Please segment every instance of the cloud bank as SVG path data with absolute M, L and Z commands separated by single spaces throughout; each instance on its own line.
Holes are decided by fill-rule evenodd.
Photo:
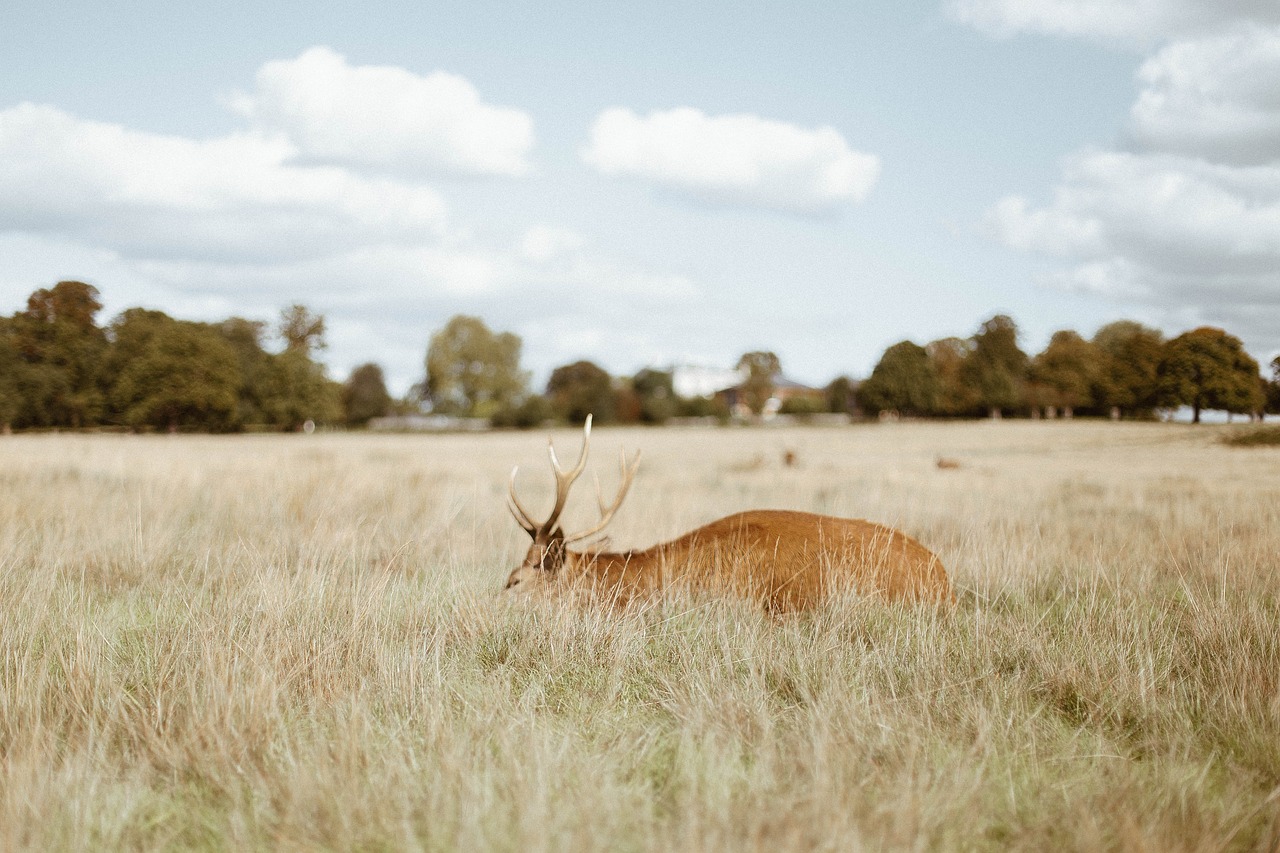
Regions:
M 1134 0 L 1122 3 L 1098 0 L 955 0 L 950 9 L 960 19 L 993 33 L 1040 32 L 1147 43 L 1147 54 L 1138 71 L 1139 93 L 1130 111 L 1126 150 L 1086 150 L 1069 157 L 1047 203 L 1037 204 L 1020 195 L 1006 196 L 989 210 L 985 221 L 990 232 L 1011 247 L 1059 259 L 1065 266 L 1051 277 L 1057 282 L 1127 302 L 1147 303 L 1178 323 L 1229 323 L 1259 355 L 1280 349 L 1280 3 L 1245 0 Z
M 382 360 L 392 385 L 403 392 L 419 376 L 428 335 L 454 313 L 475 313 L 525 336 L 528 351 L 543 362 L 586 355 L 565 349 L 585 335 L 607 340 L 633 328 L 636 314 L 698 298 L 697 286 L 683 277 L 615 261 L 583 236 L 550 222 L 480 239 L 454 224 L 444 194 L 426 181 L 428 175 L 465 174 L 511 179 L 528 171 L 533 122 L 521 111 L 487 106 L 467 80 L 440 72 L 421 77 L 403 69 L 353 66 L 327 48 L 315 48 L 292 60 L 267 63 L 258 71 L 254 92 L 231 101 L 247 125 L 235 133 L 208 139 L 154 133 L 76 116 L 54 106 L 24 103 L 0 110 L 0 256 L 6 257 L 0 284 L 21 297 L 64 276 L 99 284 L 111 311 L 138 304 L 196 319 L 219 319 L 232 314 L 272 320 L 282 306 L 298 300 L 329 316 L 330 344 L 327 357 L 339 376 L 370 357 Z M 646 354 L 693 336 L 674 327 L 665 341 L 632 333 L 626 352 Z
M 1280 6 L 1270 0 L 948 0 L 947 9 L 954 18 L 992 35 L 1007 37 L 1022 33 L 1036 33 L 1142 43 L 1164 38 L 1191 37 L 1242 24 L 1280 25 Z
M 801 214 L 830 213 L 846 203 L 861 201 L 873 187 L 881 171 L 878 157 L 851 149 L 842 135 L 832 127 L 805 128 L 748 114 L 712 116 L 688 107 L 653 112 L 643 117 L 626 108 L 608 108 L 596 118 L 582 159 L 604 175 L 634 178 L 701 203 L 760 208 Z
M 1267 29 L 1249 25 L 1215 36 L 1171 42 L 1145 61 L 1138 72 L 1143 88 L 1131 111 L 1131 134 L 1138 145 L 1145 149 L 1174 152 L 1230 164 L 1255 165 L 1280 160 L 1280 27 Z
M 291 165 L 293 149 L 284 141 L 247 133 L 203 141 L 136 131 L 117 125 L 80 119 L 53 107 L 26 103 L 0 111 L 0 228 L 71 236 L 133 256 L 262 261 L 336 252 L 370 241 L 410 242 L 442 235 L 447 205 L 431 188 L 363 177 L 335 168 L 305 168 Z

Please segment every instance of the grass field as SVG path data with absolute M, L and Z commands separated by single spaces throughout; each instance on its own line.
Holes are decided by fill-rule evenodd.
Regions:
M 597 430 L 592 454 L 609 493 L 619 447 L 644 450 L 640 474 L 613 526 L 613 547 L 645 546 L 739 509 L 773 506 L 868 518 L 902 527 L 942 557 L 960 597 L 951 611 L 843 599 L 803 616 L 773 618 L 740 601 L 673 598 L 620 613 L 504 598 L 497 590 L 528 544 L 503 504 L 510 466 L 522 463 L 521 492 L 536 511 L 551 497 L 542 435 L 232 437 L 14 436 L 0 440 L 0 849 L 656 850 L 1275 850 L 1280 843 L 1280 447 L 1227 448 L 1218 427 L 1008 422 L 765 430 Z M 576 450 L 575 432 L 557 432 L 562 457 Z M 594 501 L 589 483 L 577 497 L 584 522 Z M 958 460 L 958 470 L 938 470 L 936 456 Z

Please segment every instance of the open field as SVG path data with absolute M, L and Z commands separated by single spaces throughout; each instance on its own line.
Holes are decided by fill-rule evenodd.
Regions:
M 639 478 L 612 528 L 614 547 L 644 546 L 741 508 L 780 506 L 897 524 L 940 554 L 960 597 L 947 612 L 845 599 L 803 616 L 774 619 L 742 603 L 676 599 L 618 614 L 507 599 L 496 592 L 528 543 L 504 507 L 507 473 L 519 461 L 522 493 L 537 511 L 551 494 L 542 435 L 233 437 L 15 436 L 0 443 L 0 849 L 847 850 L 859 849 L 1274 850 L 1280 843 L 1280 447 L 1225 448 L 1218 427 L 1009 422 L 769 430 L 597 430 L 592 462 L 609 492 L 619 447 L 644 450 Z M 576 449 L 575 432 L 558 432 L 563 457 Z M 589 483 L 570 512 L 594 509 Z M 958 460 L 958 470 L 938 470 L 936 456 Z M 797 453 L 798 467 L 782 467 L 784 449 Z

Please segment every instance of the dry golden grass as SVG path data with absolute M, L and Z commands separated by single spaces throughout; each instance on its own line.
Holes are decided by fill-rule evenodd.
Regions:
M 0 849 L 677 850 L 1025 849 L 1271 850 L 1280 842 L 1280 448 L 1228 449 L 1213 428 L 1072 423 L 984 423 L 783 430 L 600 430 L 595 463 L 611 477 L 618 446 L 643 449 L 646 462 L 614 528 L 614 547 L 645 546 L 741 508 L 781 507 L 868 518 L 904 528 L 944 559 L 960 598 L 951 612 L 842 599 L 802 616 L 774 619 L 741 602 L 674 598 L 619 614 L 502 598 L 496 590 L 528 543 L 503 506 L 506 473 L 520 461 L 524 495 L 550 488 L 539 435 L 235 437 L 22 436 L 0 442 Z

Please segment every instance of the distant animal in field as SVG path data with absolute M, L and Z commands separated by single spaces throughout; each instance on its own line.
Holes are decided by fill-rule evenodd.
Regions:
M 936 468 L 944 470 L 952 470 L 961 468 L 961 463 L 957 460 L 939 456 L 936 460 Z
M 508 508 L 533 542 L 520 566 L 510 573 L 505 589 L 518 592 L 563 590 L 584 591 L 621 603 L 670 589 L 685 589 L 702 593 L 740 595 L 757 600 L 770 611 L 806 610 L 843 589 L 894 600 L 950 602 L 955 600 L 944 566 L 932 552 L 903 532 L 873 522 L 785 510 L 753 510 L 724 517 L 674 539 L 642 550 L 618 551 L 591 550 L 571 551 L 568 546 L 599 534 L 618 511 L 639 469 L 639 452 L 630 464 L 622 453 L 620 488 L 609 505 L 598 493 L 600 520 L 587 530 L 569 534 L 558 524 L 572 485 L 585 469 L 589 448 L 591 416 L 585 421 L 581 454 L 572 470 L 563 470 L 549 441 L 549 455 L 557 486 L 553 509 L 545 522 L 537 523 L 515 494 L 518 467 L 511 472 Z
M 784 467 L 795 467 L 798 463 L 798 455 L 793 449 L 786 449 L 783 453 L 783 463 Z

